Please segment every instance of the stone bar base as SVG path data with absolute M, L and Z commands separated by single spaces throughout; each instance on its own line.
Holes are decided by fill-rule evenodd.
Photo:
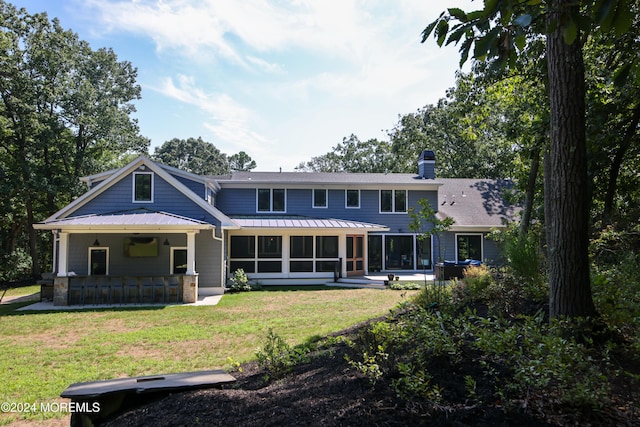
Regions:
M 198 296 L 198 275 L 184 275 L 183 278 L 183 303 L 193 303 L 197 302 Z
M 69 277 L 54 277 L 53 304 L 55 306 L 68 306 Z

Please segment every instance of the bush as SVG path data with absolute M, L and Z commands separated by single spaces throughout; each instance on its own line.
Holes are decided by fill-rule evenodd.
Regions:
M 234 273 L 233 277 L 229 280 L 233 283 L 228 289 L 229 292 L 245 292 L 252 291 L 258 288 L 254 285 L 250 285 L 248 278 L 243 269 L 237 269 Z
M 393 290 L 417 290 L 422 288 L 422 286 L 416 283 L 410 282 L 408 283 L 394 283 L 389 285 L 389 288 Z
M 292 347 L 282 338 L 269 329 L 265 342 L 264 347 L 256 350 L 256 355 L 258 363 L 261 367 L 267 371 L 267 378 L 279 379 L 291 371 L 293 367 L 300 363 L 304 363 L 308 361 L 307 355 L 311 349 L 308 345 Z

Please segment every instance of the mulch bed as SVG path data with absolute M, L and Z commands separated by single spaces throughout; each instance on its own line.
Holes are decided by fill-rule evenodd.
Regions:
M 507 426 L 618 425 L 639 426 L 640 422 L 632 417 L 622 417 L 616 412 L 604 413 L 586 423 L 573 417 L 561 416 L 543 416 L 522 412 L 507 412 L 497 404 L 475 405 L 463 404 L 428 410 L 416 402 L 409 402 L 397 399 L 388 383 L 380 381 L 373 387 L 368 379 L 351 367 L 345 360 L 345 353 L 354 358 L 353 350 L 347 345 L 340 342 L 313 352 L 310 362 L 296 366 L 294 371 L 281 380 L 265 382 L 265 372 L 254 362 L 242 365 L 242 372 L 232 372 L 238 382 L 221 389 L 210 389 L 175 394 L 125 413 L 102 425 L 115 427 L 138 426 L 184 426 L 188 425 L 225 426 L 397 426 L 420 425 L 473 426 Z M 356 339 L 362 324 L 336 334 Z

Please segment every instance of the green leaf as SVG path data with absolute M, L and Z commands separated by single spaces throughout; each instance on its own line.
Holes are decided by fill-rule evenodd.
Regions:
M 630 73 L 632 64 L 627 63 L 623 65 L 614 72 L 613 79 L 614 85 L 618 86 L 618 87 L 622 86 L 626 83 Z
M 523 14 L 516 18 L 514 21 L 515 24 L 523 28 L 527 27 L 531 24 L 532 20 L 532 16 L 529 14 Z
M 448 11 L 451 16 L 455 18 L 464 23 L 468 21 L 467 15 L 462 9 L 458 8 L 449 8 Z
M 446 42 L 446 46 L 453 42 L 458 43 L 463 35 L 470 29 L 467 25 L 461 25 L 456 28 L 450 33 L 449 37 Z
M 578 34 L 578 30 L 577 26 L 573 20 L 571 20 L 565 24 L 562 30 L 563 32 L 563 37 L 565 42 L 569 45 L 571 45 L 576 39 Z
M 524 49 L 526 45 L 526 36 L 523 34 L 519 35 L 515 38 L 515 44 L 519 51 L 525 50 Z
M 449 25 L 447 21 L 443 19 L 438 22 L 438 23 L 436 27 L 435 34 L 437 38 L 437 45 L 442 46 L 445 41 L 449 27 Z
M 622 35 L 630 29 L 634 19 L 634 15 L 631 11 L 630 5 L 628 4 L 628 0 L 620 0 L 618 6 L 613 24 L 614 30 L 617 35 Z
M 613 21 L 615 8 L 613 7 L 616 0 L 599 0 L 596 4 L 595 8 L 596 10 L 595 16 L 597 25 L 598 23 L 604 31 L 609 31 L 610 28 Z
M 442 12 L 439 17 L 428 25 L 422 33 L 422 42 L 423 44 L 433 31 L 436 26 L 444 16 L 444 12 Z

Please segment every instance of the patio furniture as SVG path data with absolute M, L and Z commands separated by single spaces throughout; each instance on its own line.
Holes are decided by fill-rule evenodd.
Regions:
M 140 294 L 139 285 L 137 277 L 127 276 L 124 279 L 124 296 L 125 302 L 140 302 Z
M 89 276 L 79 280 L 84 280 L 84 304 L 99 304 L 98 297 L 98 288 L 96 280 L 94 277 Z
M 154 285 L 151 277 L 147 276 L 140 279 L 140 302 L 154 302 Z
M 167 283 L 167 302 L 171 302 L 172 299 L 174 299 L 174 302 L 178 302 L 181 300 L 180 295 L 180 281 L 179 277 L 175 276 L 169 276 Z
M 166 299 L 166 289 L 167 287 L 165 283 L 166 282 L 166 278 L 162 276 L 158 276 L 153 278 L 153 300 L 158 301 L 163 303 L 167 302 Z
M 68 305 L 75 305 L 77 304 L 84 305 L 84 280 L 80 278 L 72 277 L 69 282 L 68 299 Z

